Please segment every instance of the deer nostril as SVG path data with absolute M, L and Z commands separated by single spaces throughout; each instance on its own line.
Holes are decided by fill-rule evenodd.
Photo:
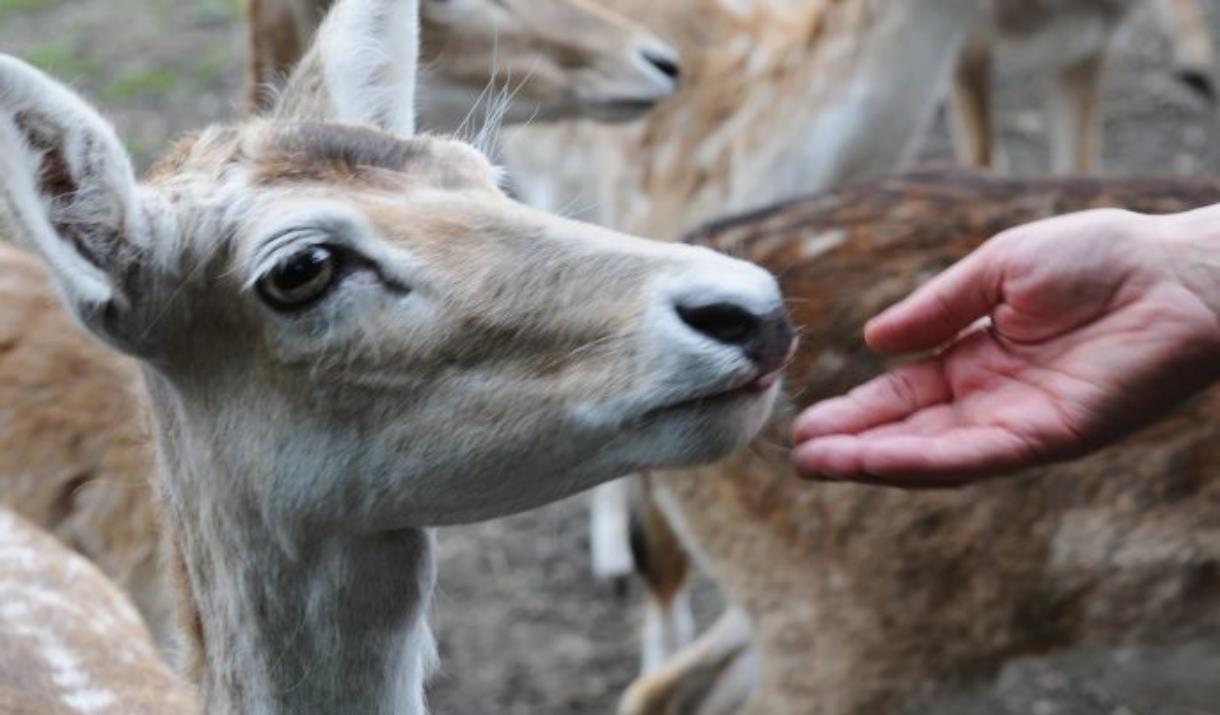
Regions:
M 689 327 L 701 334 L 721 344 L 738 348 L 744 356 L 753 361 L 762 373 L 769 373 L 781 369 L 787 360 L 794 344 L 795 333 L 787 315 L 781 308 L 761 315 L 732 302 L 717 302 L 697 306 L 677 304 L 676 311 L 681 320 Z
M 698 332 L 719 342 L 734 345 L 742 345 L 752 341 L 759 329 L 759 320 L 754 314 L 732 303 L 714 303 L 709 305 L 694 307 L 678 305 L 676 310 L 680 318 L 689 326 Z
M 673 59 L 644 50 L 643 55 L 646 61 L 668 77 L 676 82 L 680 79 L 681 73 L 679 64 Z

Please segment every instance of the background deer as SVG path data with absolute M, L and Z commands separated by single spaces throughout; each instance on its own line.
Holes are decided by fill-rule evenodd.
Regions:
M 112 128 L 72 92 L 20 61 L 0 56 L 0 192 L 19 241 L 40 256 L 64 304 L 88 331 L 138 362 L 157 437 L 161 487 L 203 713 L 423 712 L 423 679 L 434 654 L 424 615 L 435 575 L 427 527 L 476 520 L 539 506 L 630 470 L 713 460 L 746 443 L 767 419 L 793 338 L 774 279 L 759 268 L 703 249 L 657 244 L 560 219 L 519 205 L 499 191 L 489 161 L 466 144 L 413 135 L 417 5 L 409 0 L 340 0 L 285 92 L 274 120 L 211 128 L 181 143 L 141 185 Z M 3 276 L 29 273 L 26 261 L 0 265 Z M 350 46 L 371 50 L 353 64 Z
M 47 715 L 165 715 L 189 711 L 193 700 L 189 689 L 161 660 L 140 616 L 123 593 L 89 561 L 64 547 L 58 540 L 4 509 L 0 509 L 0 557 L 5 565 L 0 577 L 0 638 L 5 646 L 0 652 L 0 705 L 5 712 Z M 33 263 L 32 259 L 5 247 L 4 262 Z
M 789 417 L 803 406 L 849 389 L 886 369 L 886 360 L 868 349 L 861 336 L 864 322 L 1000 230 L 1039 218 L 1085 208 L 1120 205 L 1147 212 L 1179 211 L 1220 201 L 1220 184 L 1189 180 L 1009 181 L 974 175 L 919 174 L 858 184 L 699 230 L 687 239 L 776 269 L 804 335 L 785 382 L 786 401 L 756 443 L 717 466 L 653 475 L 649 481 L 666 516 L 727 596 L 731 608 L 719 624 L 665 667 L 637 682 L 625 697 L 621 713 L 742 713 L 844 715 L 929 711 L 925 699 L 987 680 L 1008 659 L 1069 648 L 1178 643 L 1220 637 L 1215 572 L 1220 566 L 1220 472 L 1214 470 L 1220 402 L 1210 393 L 1162 424 L 1088 460 L 1031 471 L 1024 476 L 951 492 L 917 493 L 844 485 L 815 485 L 797 481 L 789 461 Z M 1216 694 L 1179 692 L 1170 706 L 1204 708 Z
M 588 0 L 468 0 L 458 3 L 430 0 L 421 5 L 421 50 L 422 54 L 420 124 L 423 129 L 450 133 L 462 125 L 473 135 L 488 118 L 495 124 L 585 116 L 605 122 L 633 119 L 673 93 L 680 76 L 679 59 L 672 48 L 643 27 Z M 246 11 L 251 41 L 247 104 L 251 110 L 265 109 L 275 100 L 276 90 L 296 65 L 333 0 L 248 0 Z
M 1051 166 L 1056 173 L 1085 173 L 1099 169 L 1101 156 L 1102 79 L 1107 56 L 1118 30 L 1133 11 L 1151 4 L 1134 0 L 988 0 L 959 62 L 954 87 L 957 151 L 960 161 L 974 167 L 991 167 L 996 164 L 995 115 L 991 100 L 993 64 L 1032 65 L 1049 74 L 1046 116 L 1051 140 Z M 1154 4 L 1175 53 L 1176 71 L 1183 82 L 1209 100 L 1214 100 L 1212 40 L 1205 12 L 1196 0 L 1155 0 Z

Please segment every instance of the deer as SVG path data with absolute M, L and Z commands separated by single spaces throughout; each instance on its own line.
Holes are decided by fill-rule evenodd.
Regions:
M 773 276 L 756 266 L 705 249 L 654 242 L 549 215 L 508 198 L 487 158 L 465 142 L 414 133 L 418 28 L 416 0 L 339 0 L 269 117 L 209 128 L 183 140 L 140 183 L 113 128 L 71 90 L 16 58 L 0 57 L 0 192 L 16 242 L 38 257 L 43 283 L 88 333 L 136 365 L 156 447 L 157 497 L 172 560 L 198 713 L 424 713 L 423 680 L 436 655 L 425 615 L 435 576 L 430 528 L 491 518 L 549 503 L 630 471 L 711 462 L 746 444 L 765 422 L 778 393 L 778 373 L 793 350 L 794 334 Z M 25 680 L 4 698 L 41 703 L 67 686 Z M 31 275 L 27 254 L 5 251 L 0 284 Z M 14 666 L 33 668 L 38 654 L 25 654 Z
M 0 403 L 14 416 L 0 433 L 0 500 L 93 560 L 132 597 L 164 652 L 174 649 L 173 597 L 158 541 L 156 500 L 148 492 L 153 464 L 150 426 L 138 394 L 141 380 L 138 367 L 88 338 L 56 301 L 22 283 L 5 295 L 25 307 L 14 316 L 38 316 L 37 321 L 17 317 L 7 328 L 23 349 L 0 354 L 0 372 L 24 377 L 0 381 Z M 433 131 L 467 136 L 486 145 L 499 122 L 580 113 L 607 121 L 637 113 L 674 90 L 678 72 L 676 51 L 638 24 L 580 0 L 540 0 L 526 4 L 507 19 L 501 16 L 516 5 L 479 0 L 447 6 L 431 0 L 420 6 L 421 51 L 426 67 L 420 71 L 420 109 Z M 249 0 L 252 54 L 267 99 L 280 96 L 285 79 L 303 54 L 329 2 L 308 7 L 297 0 Z M 487 114 L 476 111 L 480 90 L 515 73 L 514 91 Z M 278 65 L 265 64 L 271 48 L 277 48 Z M 251 116 L 266 114 L 277 107 L 262 105 Z M 557 34 L 570 23 L 567 36 Z
M 784 379 L 784 398 L 753 445 L 712 466 L 650 473 L 647 479 L 664 522 L 723 590 L 729 606 L 716 624 L 660 667 L 637 680 L 624 694 L 619 715 L 751 714 L 852 715 L 936 711 L 940 698 L 985 684 L 1003 664 L 1019 657 L 1073 649 L 1169 644 L 1220 637 L 1220 583 L 1213 577 L 1220 566 L 1220 472 L 1216 469 L 1220 395 L 1208 393 L 1165 421 L 1087 460 L 1045 467 L 969 489 L 925 493 L 799 481 L 790 463 L 790 423 L 797 410 L 823 398 L 842 393 L 893 366 L 866 346 L 861 333 L 866 320 L 1004 229 L 1051 215 L 1087 209 L 1175 213 L 1220 202 L 1220 182 L 1185 179 L 1007 179 L 976 173 L 929 171 L 868 180 L 702 227 L 687 236 L 687 244 L 714 248 L 775 270 L 803 338 Z
M 1000 161 L 994 144 L 995 120 L 991 99 L 992 67 L 997 63 L 1032 66 L 1049 75 L 1046 112 L 1051 148 L 1051 169 L 1058 174 L 1097 172 L 1101 165 L 1102 129 L 1102 78 L 1113 38 L 1134 10 L 1150 4 L 1136 0 L 1072 0 L 1063 3 L 1050 0 L 988 0 L 955 70 L 953 97 L 955 149 L 961 163 L 978 168 L 995 168 Z M 1176 71 L 1183 84 L 1207 100 L 1214 100 L 1212 40 L 1205 13 L 1196 0 L 1155 0 L 1156 12 L 1173 46 Z
M 673 93 L 680 78 L 680 62 L 675 50 L 644 27 L 589 0 L 427 0 L 421 4 L 421 100 L 418 121 L 424 130 L 450 132 L 462 127 L 470 136 L 504 124 L 586 117 L 606 123 L 634 120 Z M 317 27 L 335 0 L 247 0 L 246 10 L 249 32 L 249 56 L 246 107 L 253 114 L 267 109 L 308 46 Z

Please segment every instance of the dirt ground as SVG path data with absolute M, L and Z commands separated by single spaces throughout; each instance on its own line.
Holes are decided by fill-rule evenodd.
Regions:
M 526 515 L 440 532 L 440 581 L 433 619 L 440 642 L 442 667 L 431 687 L 433 710 L 441 715 L 607 714 L 636 669 L 638 591 L 620 594 L 609 584 L 594 582 L 589 575 L 584 499 L 577 498 Z M 236 114 L 244 50 L 238 0 L 0 0 L 0 50 L 22 56 L 69 80 L 105 108 L 142 164 L 148 163 L 179 132 Z M 1220 713 L 1220 661 L 1213 648 L 1172 653 L 1083 655 L 1013 664 L 985 693 L 939 711 L 959 715 L 1195 715 Z M 1168 76 L 1166 46 L 1147 17 L 1140 19 L 1124 34 L 1106 86 L 1106 169 L 1112 173 L 1215 174 L 1220 167 L 1216 113 Z M 1001 78 L 1002 138 L 1013 172 L 1036 175 L 1046 165 L 1045 126 L 1041 118 L 1039 83 L 1025 71 L 1010 71 Z M 943 116 L 921 155 L 928 162 L 948 161 L 949 147 Z M 1155 663 L 1167 675 L 1149 686 L 1122 674 L 1150 670 L 1140 664 Z M 704 617 L 716 610 L 715 594 L 704 584 L 697 599 Z

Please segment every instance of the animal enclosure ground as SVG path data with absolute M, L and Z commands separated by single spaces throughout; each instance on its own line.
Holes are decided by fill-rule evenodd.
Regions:
M 442 530 L 440 537 L 440 579 L 433 619 L 441 645 L 442 667 L 431 688 L 432 709 L 440 715 L 597 714 L 612 712 L 614 700 L 635 673 L 638 592 L 618 597 L 612 587 L 589 578 L 583 498 L 530 513 L 480 525 Z M 70 81 L 104 107 L 143 166 L 161 152 L 176 133 L 237 114 L 245 46 L 238 0 L 0 0 L 0 49 L 23 57 Z M 1167 50 L 1148 18 L 1140 18 L 1124 36 L 1107 84 L 1105 161 L 1109 172 L 1216 174 L 1220 169 L 1217 114 L 1174 82 L 1167 73 Z M 1099 666 L 1136 655 L 1089 657 L 1086 653 L 1060 662 L 1032 661 L 1011 667 L 993 689 L 953 712 L 1054 715 L 1194 715 L 1220 712 L 1220 692 L 1200 697 L 1195 709 L 1163 708 L 1164 693 L 1112 675 L 1119 670 Z M 1048 163 L 1037 81 L 1027 71 L 1004 72 L 1000 89 L 1002 143 L 1015 173 L 1034 174 Z M 1220 691 L 1220 664 L 1214 651 L 1205 649 L 1168 660 L 1156 657 L 1180 681 L 1197 688 L 1208 679 Z M 951 156 L 943 116 L 921 154 L 925 161 L 944 162 Z M 699 600 L 704 617 L 714 609 L 715 599 L 704 587 Z

